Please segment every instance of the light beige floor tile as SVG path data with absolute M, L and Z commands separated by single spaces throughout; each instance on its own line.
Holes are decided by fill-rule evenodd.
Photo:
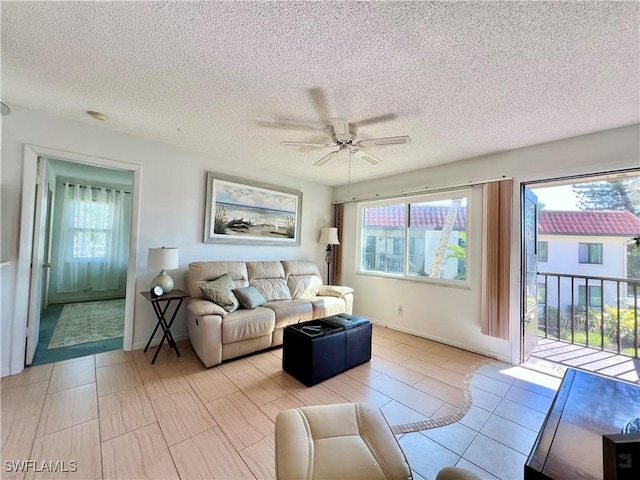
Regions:
M 170 365 L 159 365 L 149 369 L 145 369 L 139 372 L 148 395 L 151 400 L 177 392 L 191 387 L 189 385 L 178 368 Z
M 461 363 L 464 363 L 472 366 L 483 360 L 487 360 L 487 357 L 443 344 L 438 344 L 429 349 L 432 353 L 446 357 L 450 360 L 455 360 Z
M 270 377 L 279 376 L 283 374 L 281 357 L 276 355 L 271 351 L 265 354 L 248 357 L 247 360 L 266 375 Z
M 286 410 L 301 407 L 305 405 L 302 402 L 291 394 L 287 394 L 287 395 L 279 398 L 271 402 L 261 406 L 260 409 L 275 423 L 277 415 L 282 411 Z
M 427 339 L 416 336 L 395 331 L 390 334 L 389 337 L 403 344 L 412 346 L 420 348 L 421 350 L 425 350 L 430 348 L 433 346 L 438 345 L 438 343 Z
M 363 383 L 365 383 L 369 380 L 381 374 L 382 373 L 373 369 L 370 362 L 365 363 L 354 368 L 350 369 L 345 372 L 346 375 L 355 379 Z
M 235 373 L 248 369 L 252 369 L 252 365 L 248 358 L 242 358 L 240 359 L 234 359 L 221 364 L 215 367 L 216 368 L 223 373 L 228 376 Z M 258 354 L 255 356 L 259 356 L 262 354 Z
M 187 381 L 196 393 L 203 403 L 207 403 L 221 397 L 238 391 L 238 388 L 219 370 L 214 367 L 207 370 L 192 374 L 185 377 Z
M 408 355 L 378 345 L 372 344 L 372 355 L 385 359 L 388 361 L 398 364 L 400 364 L 412 357 Z
M 385 375 L 381 375 L 368 382 L 371 387 L 389 396 L 408 407 L 430 418 L 445 402 L 433 396 L 427 394 L 413 387 Z
M 62 461 L 68 472 L 58 472 L 54 474 L 50 472 L 36 473 L 31 471 L 26 478 L 61 479 L 98 479 L 102 477 L 102 468 L 100 451 L 99 428 L 97 419 L 35 439 L 31 459 L 39 463 L 43 461 Z M 75 461 L 75 472 L 72 465 L 71 461 Z
M 91 354 L 92 355 L 81 356 L 83 357 L 77 357 L 61 361 L 55 362 L 53 366 L 62 365 L 93 359 L 95 360 L 95 355 Z
M 380 357 L 374 356 L 370 362 L 370 366 L 375 370 L 386 375 L 409 385 L 413 385 L 424 378 L 424 375 L 420 373 L 408 368 Z
M 386 348 L 391 349 L 401 343 L 392 336 L 386 336 L 382 337 L 372 336 L 372 344 L 377 346 Z
M 38 432 L 38 436 L 45 435 L 98 418 L 98 414 L 96 388 L 96 384 L 88 384 L 48 395 L 45 400 Z
M 107 395 L 98 398 L 101 441 L 105 441 L 115 437 L 121 435 L 150 424 L 157 421 L 150 402 L 144 387 L 140 386 L 134 388 Z
M 463 376 L 470 372 L 472 370 L 471 366 L 466 363 L 462 363 L 455 360 L 449 360 L 440 367 L 450 371 L 455 372 Z
M 339 375 L 323 382 L 323 386 L 327 387 L 346 399 L 351 402 L 365 402 L 376 406 L 379 408 L 391 401 L 391 398 L 364 384 L 346 375 Z
M 227 396 L 206 404 L 207 408 L 224 433 L 236 449 L 240 450 L 249 446 L 262 439 L 273 432 L 275 427 L 274 423 L 252 402 L 241 392 L 237 392 Z
M 8 389 L 3 389 L 0 394 L 1 396 L 1 411 L 0 420 L 3 425 L 18 420 L 27 419 L 41 414 L 48 386 L 48 380 L 40 382 L 28 384 Z
M 313 387 L 307 387 L 303 384 L 288 374 L 274 378 L 274 381 L 300 400 L 305 405 L 318 405 L 335 403 L 339 403 L 346 400 L 334 391 L 325 387 L 321 384 L 314 385 Z
M 261 371 L 254 368 L 249 368 L 251 369 L 240 371 L 227 377 L 258 406 L 268 403 L 289 393 L 272 380 Z
M 25 368 L 21 373 L 14 375 L 4 377 L 0 383 L 1 389 L 13 388 L 29 384 L 42 382 L 50 379 L 53 366 L 52 364 L 38 366 Z
M 188 351 L 181 352 L 181 357 L 174 359 L 174 361 L 170 363 L 170 365 L 177 368 L 185 377 L 189 375 L 206 371 L 207 369 L 202 362 L 195 352 L 191 350 L 186 350 Z
M 451 355 L 445 355 L 434 352 L 433 347 L 427 350 L 423 348 L 402 344 L 401 344 L 393 348 L 393 351 L 402 353 L 407 355 L 414 359 L 418 359 L 431 364 L 439 366 L 443 365 L 446 362 L 451 359 Z
M 422 422 L 430 420 L 428 419 L 430 418 L 394 400 L 384 406 L 381 410 L 390 426 Z
M 98 393 L 99 396 L 106 395 L 138 386 L 142 384 L 140 376 L 132 363 L 126 362 L 107 366 L 96 369 Z
M 38 415 L 28 419 L 18 420 L 2 425 L 1 433 L 2 441 L 2 478 L 24 478 L 24 472 L 18 471 L 8 471 L 5 462 L 20 461 L 31 459 L 31 453 L 37 430 L 40 416 Z
M 213 427 L 217 424 L 192 390 L 188 389 L 151 401 L 155 413 L 167 443 L 170 446 L 178 443 Z
M 137 480 L 150 479 L 154 480 L 167 479 L 180 479 L 173 462 L 168 448 L 158 424 L 154 423 L 102 443 L 103 479 L 124 479 Z
M 414 385 L 414 387 L 430 395 L 440 399 L 447 403 L 460 407 L 464 406 L 464 394 L 462 389 L 454 387 L 448 384 L 444 383 L 432 378 L 427 377 Z
M 95 371 L 95 362 L 93 358 L 89 358 L 81 361 L 58 365 L 54 367 L 49 383 L 48 394 L 54 393 L 71 388 L 96 382 Z
M 416 358 L 411 358 L 401 365 L 409 368 L 429 377 L 458 388 L 462 386 L 465 380 L 464 375 Z M 467 372 L 471 370 L 469 366 L 465 366 Z
M 130 351 L 118 350 L 112 351 L 99 353 L 95 355 L 95 362 L 97 368 L 115 364 L 120 363 L 128 362 L 132 362 L 133 358 Z
M 272 434 L 260 441 L 240 451 L 240 454 L 253 473 L 256 479 L 261 480 L 271 480 L 276 478 L 275 465 L 275 436 Z
M 204 479 L 244 479 L 253 478 L 250 470 L 237 452 L 222 432 L 218 426 L 170 447 L 170 451 L 182 480 L 189 479 L 199 480 Z M 270 459 L 270 463 L 275 464 L 275 455 Z
M 372 324 L 372 328 L 373 336 L 386 336 L 390 335 L 394 333 L 394 330 L 385 327 L 377 324 Z
M 142 370 L 148 368 L 159 365 L 165 365 L 172 362 L 178 358 L 174 350 L 169 347 L 166 342 L 163 347 L 156 360 L 155 364 L 150 364 L 156 352 L 156 347 L 150 347 L 148 351 L 146 352 L 142 349 L 131 351 L 131 354 L 135 365 L 138 370 Z

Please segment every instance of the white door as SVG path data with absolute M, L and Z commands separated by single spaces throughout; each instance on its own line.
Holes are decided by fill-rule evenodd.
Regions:
M 33 243 L 31 263 L 30 290 L 27 323 L 26 355 L 25 364 L 30 365 L 33 361 L 34 354 L 38 343 L 42 300 L 43 276 L 43 269 L 48 268 L 45 262 L 45 244 L 48 209 L 48 187 L 46 178 L 47 162 L 45 158 L 38 158 L 38 184 L 36 188 L 36 206 L 33 236 Z
M 538 310 L 537 287 L 537 276 L 538 204 L 537 198 L 529 189 L 525 187 L 522 206 L 522 303 L 522 324 L 521 361 L 526 362 L 537 345 L 538 337 Z

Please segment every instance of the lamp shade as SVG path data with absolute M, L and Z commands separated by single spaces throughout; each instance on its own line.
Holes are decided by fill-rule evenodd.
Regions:
M 160 248 L 149 248 L 148 253 L 148 268 L 158 270 L 166 270 L 177 269 L 179 265 L 178 248 L 170 247 L 164 247 Z
M 322 227 L 319 243 L 329 245 L 339 245 L 340 243 L 338 237 L 338 229 L 334 227 L 327 227 L 323 228 Z

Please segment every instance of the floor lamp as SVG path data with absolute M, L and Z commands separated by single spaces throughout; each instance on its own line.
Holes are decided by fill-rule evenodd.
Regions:
M 319 243 L 327 245 L 326 250 L 325 256 L 325 260 L 327 264 L 327 284 L 330 284 L 330 266 L 333 260 L 333 252 L 332 245 L 339 245 L 338 233 L 338 229 L 334 227 L 326 227 L 322 228 Z

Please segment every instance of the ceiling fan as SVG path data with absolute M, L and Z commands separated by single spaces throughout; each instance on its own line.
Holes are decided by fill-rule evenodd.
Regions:
M 313 166 L 320 166 L 326 163 L 337 154 L 344 150 L 348 150 L 350 155 L 360 159 L 372 165 L 380 164 L 383 161 L 363 150 L 377 146 L 381 146 L 403 144 L 410 142 L 410 136 L 398 136 L 378 138 L 361 140 L 357 140 L 356 135 L 350 131 L 348 120 L 337 118 L 332 118 L 331 122 L 333 130 L 332 143 L 318 143 L 304 142 L 282 141 L 281 144 L 287 146 L 300 147 L 333 148 L 337 147 L 337 149 L 329 153 L 313 164 Z

